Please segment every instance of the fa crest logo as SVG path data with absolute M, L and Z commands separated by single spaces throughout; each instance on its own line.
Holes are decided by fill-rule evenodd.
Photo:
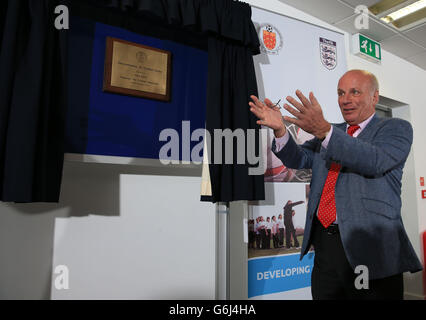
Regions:
M 263 24 L 260 26 L 259 33 L 259 37 L 261 45 L 261 51 L 267 54 L 278 54 L 282 47 L 282 38 L 281 34 L 275 27 L 270 24 Z
M 327 69 L 332 70 L 337 66 L 337 51 L 336 42 L 320 37 L 319 41 L 320 45 L 320 58 L 322 63 Z

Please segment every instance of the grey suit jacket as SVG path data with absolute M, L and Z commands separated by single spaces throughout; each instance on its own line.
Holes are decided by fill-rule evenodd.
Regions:
M 401 181 L 404 165 L 411 148 L 413 133 L 410 123 L 400 119 L 384 119 L 374 116 L 356 139 L 346 134 L 346 123 L 333 125 L 333 130 L 327 149 L 323 148 L 319 139 L 315 138 L 301 145 L 297 145 L 291 137 L 283 149 L 275 153 L 287 167 L 297 169 L 312 168 L 312 177 L 303 244 L 300 259 L 307 253 L 312 243 L 311 230 L 313 218 L 316 212 L 331 162 L 336 162 L 342 165 L 335 188 L 336 207 L 340 233 L 344 249 L 349 262 L 354 269 L 360 264 L 368 267 L 370 279 L 377 279 L 408 271 L 415 272 L 422 270 L 422 266 L 406 234 L 401 217 Z

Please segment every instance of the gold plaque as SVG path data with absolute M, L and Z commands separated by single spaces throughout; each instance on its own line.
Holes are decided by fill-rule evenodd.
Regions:
M 171 52 L 130 42 L 114 38 L 108 37 L 107 38 L 104 79 L 103 91 L 142 97 L 166 101 L 170 101 Z

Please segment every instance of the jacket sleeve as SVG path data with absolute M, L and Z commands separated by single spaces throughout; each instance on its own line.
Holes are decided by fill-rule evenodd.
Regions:
M 327 149 L 321 148 L 321 156 L 327 161 L 331 161 L 336 162 L 354 171 L 364 175 L 371 176 L 383 175 L 386 172 L 404 164 L 410 150 L 413 138 L 413 131 L 410 123 L 404 120 L 398 119 L 391 119 L 382 122 L 380 127 L 371 141 L 367 141 L 349 136 L 343 130 L 333 130 Z
M 296 169 L 311 169 L 313 161 L 314 155 L 314 151 L 321 142 L 316 138 L 307 141 L 302 145 L 298 145 L 290 135 L 289 139 L 287 143 L 279 152 L 275 152 L 275 139 L 272 145 L 272 150 L 276 156 L 280 159 L 287 168 Z

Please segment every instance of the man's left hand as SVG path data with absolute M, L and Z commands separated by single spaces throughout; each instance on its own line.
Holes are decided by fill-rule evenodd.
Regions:
M 305 131 L 311 134 L 320 139 L 324 139 L 331 127 L 330 123 L 329 123 L 324 119 L 321 107 L 317 100 L 312 92 L 310 94 L 308 100 L 299 89 L 296 92 L 297 97 L 300 99 L 300 102 L 293 98 L 289 96 L 286 98 L 288 102 L 292 104 L 294 108 L 287 104 L 284 104 L 284 108 L 296 118 L 293 118 L 285 116 L 284 119 L 287 121 L 296 125 Z

